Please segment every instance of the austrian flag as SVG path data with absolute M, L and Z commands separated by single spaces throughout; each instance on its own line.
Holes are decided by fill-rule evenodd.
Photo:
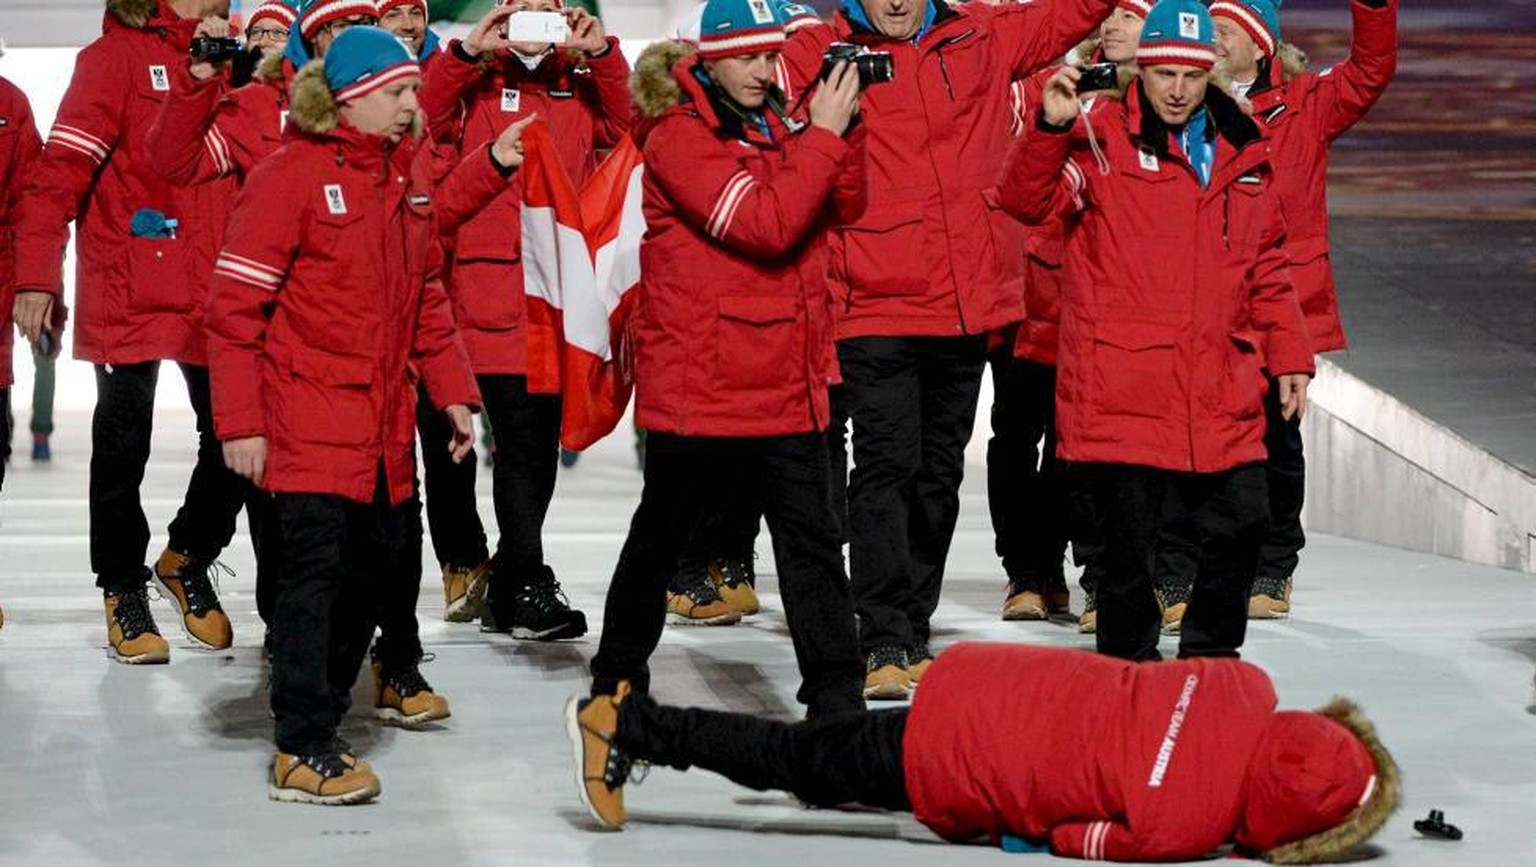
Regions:
M 562 446 L 575 450 L 585 449 L 613 430 L 622 417 L 633 389 L 622 340 L 639 278 L 639 246 L 645 230 L 641 201 L 641 154 L 627 135 L 577 192 L 551 143 L 547 127 L 539 120 L 524 130 L 523 195 L 521 219 L 524 289 L 527 297 L 530 391 L 562 395 Z

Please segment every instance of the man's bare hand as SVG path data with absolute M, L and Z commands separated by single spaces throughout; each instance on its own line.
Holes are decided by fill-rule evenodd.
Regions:
M 1307 406 L 1307 394 L 1311 376 L 1304 374 L 1286 374 L 1278 377 L 1279 397 L 1282 409 L 1282 417 L 1287 420 L 1294 418 L 1299 419 L 1303 417 Z
M 464 52 L 472 56 L 479 56 L 486 53 L 497 53 L 510 49 L 511 44 L 506 37 L 506 20 L 518 10 L 509 4 L 501 6 L 494 6 L 486 13 L 462 41 L 461 46 Z
M 13 318 L 19 333 L 30 343 L 35 346 L 42 332 L 53 324 L 54 316 L 55 298 L 51 293 L 39 291 L 17 290 L 13 307 Z
M 194 37 L 227 38 L 232 35 L 232 27 L 227 19 L 214 16 L 202 18 L 194 32 Z M 189 72 L 195 80 L 206 80 L 219 74 L 230 65 L 228 61 L 220 63 L 192 60 L 189 64 Z
M 444 412 L 452 429 L 452 439 L 449 445 L 450 454 L 453 461 L 458 463 L 471 453 L 475 438 L 472 413 L 466 405 L 454 404 L 445 407 Z
M 264 478 L 267 449 L 267 441 L 264 435 L 227 440 L 222 445 L 225 463 L 231 471 L 259 486 Z

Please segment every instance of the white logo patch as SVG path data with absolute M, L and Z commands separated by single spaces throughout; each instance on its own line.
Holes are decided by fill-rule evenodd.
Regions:
M 1160 171 L 1160 164 L 1156 154 L 1151 151 L 1143 149 L 1139 151 L 1139 159 L 1141 167 L 1145 170 L 1156 172 Z
M 1199 39 L 1199 17 L 1193 13 L 1179 13 L 1179 30 L 1181 38 L 1194 39 Z
M 502 92 L 501 103 L 501 110 L 505 113 L 515 113 L 519 111 L 520 107 L 520 89 L 503 88 Z
M 171 90 L 170 82 L 168 78 L 167 67 L 163 65 L 149 65 L 150 80 L 152 89 L 159 92 L 167 92 Z
M 329 184 L 324 186 L 324 192 L 327 206 L 330 213 L 334 215 L 343 215 L 348 213 L 341 185 L 337 184 Z
M 289 110 L 280 110 L 280 125 L 279 129 L 281 135 L 285 130 L 289 119 Z
M 749 8 L 755 23 L 760 24 L 767 24 L 771 23 L 775 20 L 773 11 L 766 0 L 749 0 Z

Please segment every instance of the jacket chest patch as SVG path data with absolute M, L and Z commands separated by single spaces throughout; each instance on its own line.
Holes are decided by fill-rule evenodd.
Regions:
M 160 92 L 169 92 L 171 89 L 166 65 L 149 65 L 149 76 L 151 88 L 155 91 Z
M 521 94 L 520 89 L 508 88 L 503 88 L 501 95 L 501 111 L 505 113 L 515 113 L 520 110 Z
M 1160 163 L 1155 153 L 1146 149 L 1141 149 L 1138 153 L 1141 168 L 1147 171 L 1156 172 L 1160 172 Z
M 338 184 L 328 184 L 323 187 L 325 200 L 329 213 L 335 215 L 343 215 L 348 213 L 342 187 Z

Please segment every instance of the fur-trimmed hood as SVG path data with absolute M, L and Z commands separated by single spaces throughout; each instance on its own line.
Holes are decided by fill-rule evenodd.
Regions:
M 1341 698 L 1336 698 L 1316 713 L 1339 724 L 1357 739 L 1369 755 L 1375 776 L 1374 788 L 1370 790 L 1365 800 L 1338 825 L 1284 845 L 1262 852 L 1261 857 L 1268 862 L 1278 864 L 1300 864 L 1321 863 L 1336 859 L 1356 849 L 1376 834 L 1399 806 L 1401 798 L 1401 777 L 1395 761 L 1380 740 L 1374 726 L 1354 703 Z
M 124 25 L 131 28 L 138 29 L 145 27 L 149 22 L 157 17 L 160 10 L 160 0 L 106 0 L 105 5 L 107 12 L 114 16 Z
M 651 120 L 657 119 L 681 102 L 682 91 L 673 71 L 679 62 L 695 53 L 697 49 L 690 43 L 677 40 L 664 40 L 650 44 L 637 58 L 630 80 L 634 102 L 640 117 Z
M 285 66 L 287 59 L 282 52 L 277 52 L 271 55 L 263 57 L 256 69 L 252 80 L 268 83 L 281 82 L 285 77 Z
M 1309 65 L 1309 59 L 1305 52 L 1295 45 L 1287 42 L 1281 42 L 1277 49 L 1276 55 L 1281 62 L 1283 80 L 1289 80 L 1308 71 Z

